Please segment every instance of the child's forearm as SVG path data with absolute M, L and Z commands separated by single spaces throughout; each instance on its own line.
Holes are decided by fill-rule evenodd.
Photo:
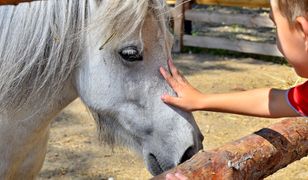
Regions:
M 214 94 L 206 95 L 201 102 L 202 103 L 200 106 L 202 110 L 214 111 L 232 113 L 238 114 L 255 116 L 262 117 L 270 117 L 274 118 L 279 117 L 283 117 L 298 116 L 298 114 L 293 111 L 289 106 L 285 98 L 285 90 L 265 89 L 257 89 L 253 90 L 235 93 L 225 94 Z
M 166 103 L 175 106 L 187 111 L 203 110 L 223 112 L 254 116 L 265 117 L 283 117 L 300 116 L 289 106 L 285 96 L 286 92 L 285 90 L 269 89 L 259 89 L 235 93 L 223 94 L 204 94 L 199 91 L 190 85 L 188 81 L 181 75 L 173 64 L 171 60 L 168 61 L 171 72 L 171 74 L 161 67 L 160 70 L 161 73 L 173 90 L 177 93 L 177 97 L 175 97 L 165 94 L 160 98 Z

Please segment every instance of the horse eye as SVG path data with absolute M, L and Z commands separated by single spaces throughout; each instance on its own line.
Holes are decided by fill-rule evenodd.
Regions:
M 126 61 L 132 62 L 137 61 L 141 61 L 143 60 L 143 56 L 142 55 L 139 51 L 137 47 L 133 46 L 130 46 L 126 47 L 122 49 L 121 49 L 119 53 L 122 58 Z

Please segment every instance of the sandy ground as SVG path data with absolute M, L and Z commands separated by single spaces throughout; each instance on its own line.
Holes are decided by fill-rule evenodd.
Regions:
M 138 156 L 128 150 L 119 148 L 112 149 L 98 142 L 97 137 L 95 124 L 89 115 L 86 109 L 80 100 L 76 100 L 61 113 L 54 121 L 52 125 L 48 147 L 48 151 L 45 162 L 38 179 L 107 179 L 110 177 L 121 180 L 138 179 L 149 179 L 151 176 L 144 167 L 143 162 Z M 191 83 L 203 92 L 214 92 L 219 93 L 223 92 L 238 91 L 262 87 L 270 87 L 285 88 L 293 85 L 302 80 L 298 78 L 290 67 L 256 60 L 249 58 L 236 58 L 201 55 L 193 55 L 186 54 L 176 57 L 176 64 Z M 205 149 L 211 149 L 217 147 L 251 133 L 259 129 L 270 125 L 279 121 L 279 119 L 266 119 L 218 113 L 206 112 L 194 112 L 197 123 L 205 137 L 204 145 Z M 273 180 L 287 180 L 308 179 L 308 158 L 304 158 L 294 163 L 267 178 Z

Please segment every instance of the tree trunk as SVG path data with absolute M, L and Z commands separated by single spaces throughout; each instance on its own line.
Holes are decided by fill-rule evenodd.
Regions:
M 261 130 L 252 134 L 213 150 L 200 152 L 191 159 L 167 172 L 175 172 L 179 171 L 190 179 L 248 179 L 246 180 L 260 179 L 272 174 L 278 170 L 297 160 L 308 155 L 308 118 L 286 119 L 279 123 L 275 124 L 268 128 L 261 129 Z M 153 178 L 154 179 L 165 179 L 166 173 Z

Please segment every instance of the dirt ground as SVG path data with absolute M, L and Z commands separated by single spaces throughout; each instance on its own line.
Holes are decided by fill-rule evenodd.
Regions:
M 142 159 L 138 157 L 132 152 L 128 150 L 120 148 L 111 149 L 98 143 L 95 124 L 90 117 L 86 109 L 80 100 L 76 100 L 59 115 L 52 124 L 46 159 L 38 179 L 116 179 L 120 180 L 141 179 L 149 179 L 151 176 L 144 167 Z M 265 87 L 270 87 L 285 88 L 293 85 L 303 80 L 297 77 L 291 68 L 285 65 L 280 65 L 249 58 L 237 58 L 212 56 L 203 54 L 199 55 L 194 55 L 184 54 L 177 56 L 175 62 L 178 67 L 192 84 L 203 92 L 214 93 L 218 93 L 234 91 L 240 91 L 254 88 Z M 279 119 L 271 119 L 255 118 L 228 114 L 208 112 L 194 112 L 197 123 L 205 137 L 204 145 L 205 149 L 211 149 L 217 147 L 251 133 L 259 129 L 280 121 Z M 273 180 L 287 180 L 308 179 L 308 157 L 292 164 L 266 179 Z

